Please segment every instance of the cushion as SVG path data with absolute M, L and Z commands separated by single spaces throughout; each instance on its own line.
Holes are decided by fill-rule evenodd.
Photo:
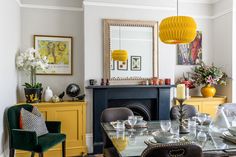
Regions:
M 22 120 L 22 129 L 29 131 L 35 131 L 38 137 L 39 136 L 49 133 L 48 132 L 47 128 L 45 122 L 45 121 L 43 117 L 39 111 L 36 107 L 33 107 L 33 108 L 32 112 L 30 112 L 26 110 L 23 108 L 22 108 L 20 113 Z

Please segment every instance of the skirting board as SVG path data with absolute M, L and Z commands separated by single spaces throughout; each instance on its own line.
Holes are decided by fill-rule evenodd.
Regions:
M 91 133 L 87 133 L 86 136 L 86 142 L 88 149 L 88 153 L 93 153 L 93 134 Z M 0 157 L 1 157 L 1 156 L 0 155 Z

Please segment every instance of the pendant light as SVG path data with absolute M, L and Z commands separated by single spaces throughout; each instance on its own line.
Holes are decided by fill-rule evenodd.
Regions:
M 180 44 L 189 43 L 193 41 L 195 39 L 196 35 L 196 31 L 197 25 L 195 21 L 192 17 L 186 16 L 178 16 L 178 0 L 177 1 L 177 16 L 173 16 L 163 19 L 160 25 L 159 34 L 161 41 L 167 44 Z
M 112 51 L 112 59 L 116 61 L 126 61 L 128 58 L 128 52 L 126 50 L 122 50 L 121 47 L 121 34 L 120 25 L 119 27 L 119 49 L 115 50 Z

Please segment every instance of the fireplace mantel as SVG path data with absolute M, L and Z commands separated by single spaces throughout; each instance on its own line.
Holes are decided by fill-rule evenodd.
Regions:
M 108 86 L 89 86 L 85 88 L 93 90 L 93 143 L 94 153 L 101 153 L 102 151 L 103 146 L 100 119 L 101 114 L 104 109 L 109 108 L 109 101 L 114 100 L 140 100 L 144 99 L 145 100 L 149 99 L 155 102 L 155 112 L 156 112 L 155 116 L 152 120 L 165 120 L 169 119 L 170 107 L 170 89 L 176 85 L 160 85 L 156 86 L 152 85 L 110 85 Z

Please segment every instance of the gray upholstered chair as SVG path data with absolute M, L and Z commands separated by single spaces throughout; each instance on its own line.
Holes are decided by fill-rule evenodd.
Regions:
M 202 157 L 202 151 L 201 147 L 191 143 L 174 143 L 172 144 L 166 144 L 150 145 L 143 151 L 141 157 Z
M 190 105 L 184 104 L 183 109 L 183 114 L 184 114 L 183 118 L 186 119 L 193 117 L 197 115 L 197 111 L 195 107 L 192 105 Z M 178 118 L 180 113 L 179 112 L 179 105 L 176 105 L 172 107 L 170 113 L 170 119 L 173 120 L 179 119 Z
M 134 115 L 132 111 L 130 109 L 123 107 L 119 107 L 121 108 L 108 108 L 106 109 L 102 112 L 100 121 L 103 122 L 110 122 L 120 120 L 127 120 L 128 118 L 128 116 L 130 116 Z M 104 130 L 102 128 L 103 136 L 103 141 L 104 147 L 103 152 L 105 157 L 114 157 L 119 156 L 116 151 L 111 141 L 107 136 Z

